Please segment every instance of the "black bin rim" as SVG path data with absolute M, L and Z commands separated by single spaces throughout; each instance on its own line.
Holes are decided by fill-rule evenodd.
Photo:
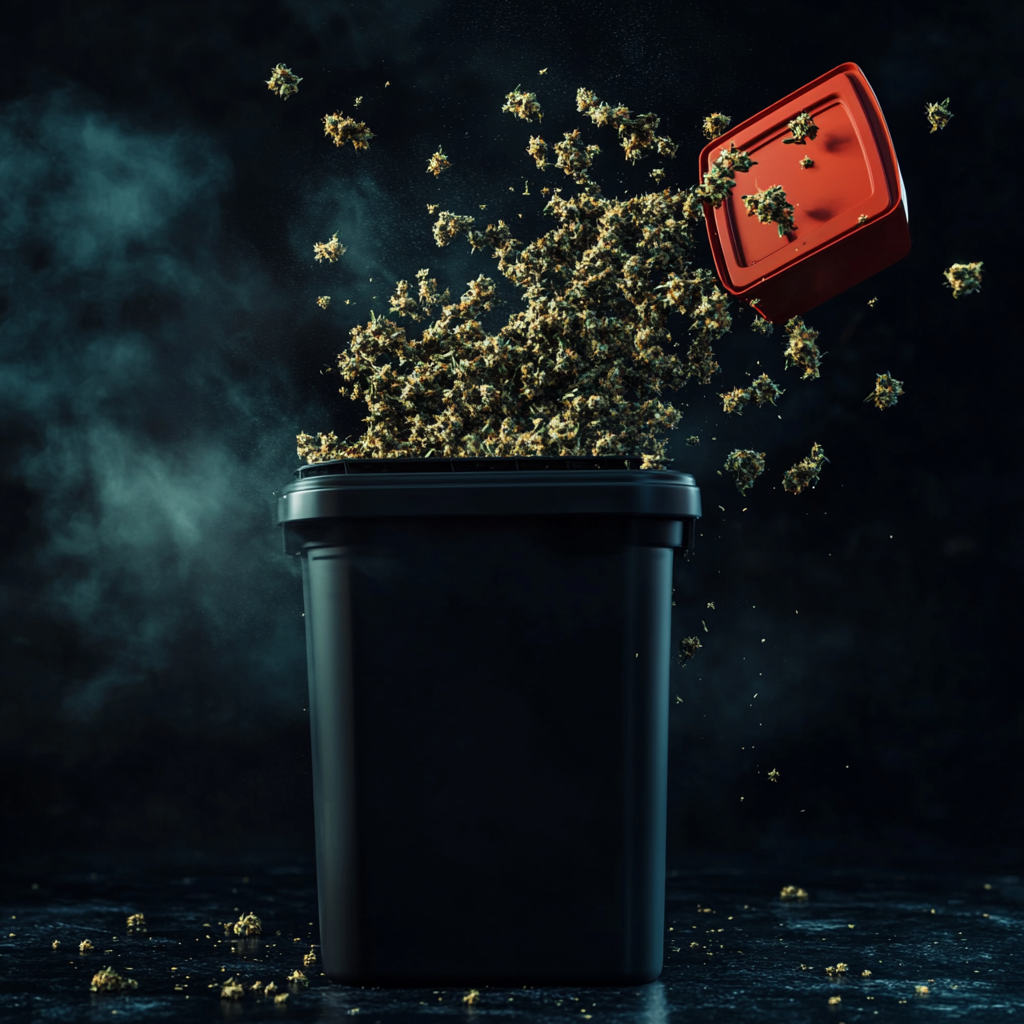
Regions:
M 378 473 L 509 472 L 567 470 L 640 470 L 643 461 L 641 456 L 609 455 L 603 456 L 460 457 L 376 457 L 340 459 L 302 465 L 293 471 L 294 479 L 301 480 L 327 475 Z

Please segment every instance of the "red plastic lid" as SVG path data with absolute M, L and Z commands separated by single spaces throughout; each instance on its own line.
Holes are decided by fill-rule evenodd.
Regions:
M 824 249 L 851 233 L 873 225 L 897 211 L 906 219 L 904 191 L 894 148 L 880 106 L 862 70 L 854 63 L 843 63 L 717 137 L 702 150 L 699 159 L 700 180 L 723 149 L 745 150 L 756 163 L 749 171 L 736 173 L 736 186 L 720 208 L 705 207 L 713 256 L 720 281 L 730 293 L 739 295 L 760 282 L 821 254 Z M 780 184 L 794 208 L 795 230 L 779 238 L 777 224 L 764 224 L 748 213 L 740 197 Z M 819 128 L 815 138 L 800 144 L 787 144 L 782 140 L 794 137 L 787 124 L 805 110 Z M 807 155 L 815 164 L 805 169 L 799 162 Z M 863 278 L 852 274 L 850 286 Z

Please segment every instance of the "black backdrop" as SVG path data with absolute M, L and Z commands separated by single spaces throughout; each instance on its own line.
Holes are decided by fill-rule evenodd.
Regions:
M 694 181 L 702 117 L 718 109 L 740 120 L 843 61 L 859 62 L 883 105 L 906 182 L 913 248 L 909 258 L 805 315 L 827 356 L 815 383 L 783 370 L 780 338 L 752 335 L 740 310 L 713 387 L 680 394 L 687 416 L 673 443 L 674 467 L 695 473 L 706 507 L 694 559 L 677 565 L 675 636 L 699 635 L 704 649 L 672 678 L 670 854 L 702 860 L 750 856 L 871 861 L 1015 861 L 1020 847 L 1022 697 L 1013 602 L 1021 564 L 1020 343 L 1011 308 L 1021 223 L 1015 178 L 1024 103 L 1022 8 L 999 2 L 768 4 L 347 0 L 12 3 L 0 40 L 0 429 L 2 433 L 2 681 L 0 685 L 0 852 L 6 862 L 308 857 L 313 849 L 301 586 L 272 523 L 273 497 L 294 470 L 296 432 L 358 432 L 364 410 L 340 398 L 320 369 L 332 362 L 352 326 L 384 306 L 394 282 L 425 266 L 457 295 L 470 278 L 495 271 L 485 254 L 434 246 L 426 205 L 517 220 L 525 239 L 544 231 L 537 172 L 523 150 L 532 128 L 499 111 L 505 94 L 518 84 L 538 90 L 550 136 L 579 127 L 603 148 L 595 173 L 608 194 L 640 185 L 649 166 L 630 169 L 613 139 L 575 113 L 575 89 L 663 116 L 661 129 L 682 143 L 667 183 Z M 759 360 L 788 391 L 777 409 L 726 419 L 713 393 L 739 384 Z M 319 119 L 362 95 L 359 113 L 376 134 L 368 154 L 334 148 Z M 769 472 L 744 500 L 717 470 L 734 446 L 767 451 Z M 777 478 L 817 440 L 830 458 L 816 491 L 786 495 Z M 941 274 L 952 262 L 985 261 L 982 293 L 954 301 Z M 905 397 L 884 413 L 862 401 L 881 371 L 905 381 Z M 281 102 L 262 84 L 278 61 L 304 76 L 298 95 Z M 313 262 L 312 245 L 336 232 L 349 250 L 335 266 Z M 954 119 L 944 131 L 929 134 L 923 106 L 950 96 Z M 426 159 L 440 144 L 454 165 L 440 180 L 424 172 Z

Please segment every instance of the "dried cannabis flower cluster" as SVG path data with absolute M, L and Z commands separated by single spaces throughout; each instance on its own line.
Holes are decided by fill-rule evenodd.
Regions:
M 886 373 L 877 375 L 874 391 L 865 398 L 865 402 L 873 401 L 877 408 L 884 409 L 896 404 L 899 396 L 903 393 L 903 382 L 894 379 Z
M 950 102 L 950 98 L 948 97 L 940 103 L 926 103 L 925 110 L 927 119 L 931 126 L 930 133 L 934 132 L 945 127 L 954 115 L 949 111 L 948 106 Z
M 317 960 L 315 949 L 312 945 L 308 953 L 304 954 L 303 959 L 303 966 L 308 967 L 315 965 Z
M 126 920 L 126 924 L 129 931 L 142 930 L 146 930 L 146 920 L 144 914 L 140 913 L 135 913 L 128 916 Z
M 808 899 L 808 892 L 802 888 L 797 886 L 787 885 L 782 888 L 780 895 L 780 899 Z
M 272 70 L 270 79 L 265 82 L 270 90 L 285 100 L 291 95 L 298 92 L 298 84 L 303 79 L 296 75 L 288 68 L 282 64 L 278 64 Z
M 723 411 L 727 413 L 735 412 L 742 416 L 742 407 L 752 401 L 759 407 L 767 403 L 774 405 L 777 398 L 785 392 L 771 381 L 767 374 L 763 373 L 752 381 L 748 388 L 737 388 L 729 392 L 718 395 L 723 399 Z
M 220 995 L 221 999 L 239 1000 L 243 998 L 245 990 L 241 982 L 232 977 L 226 980 L 222 987 Z
M 230 924 L 225 925 L 226 930 L 229 929 L 237 936 L 247 936 L 260 935 L 262 931 L 262 923 L 259 917 L 250 912 L 240 917 L 240 919 L 232 925 Z
M 111 967 L 105 967 L 92 977 L 89 991 L 96 992 L 117 992 L 128 991 L 138 988 L 138 983 L 134 978 L 124 977 Z
M 808 113 L 804 110 L 796 118 L 788 122 L 787 126 L 792 132 L 794 137 L 783 139 L 783 144 L 795 144 L 806 145 L 806 139 L 814 139 L 818 131 L 818 127 Z
M 715 112 L 705 117 L 702 127 L 704 135 L 707 139 L 712 140 L 720 136 L 731 123 L 732 119 L 728 116 L 719 112 Z
M 81 954 L 87 953 L 91 951 L 95 948 L 93 944 L 90 940 L 86 939 L 79 943 L 79 949 Z
M 740 196 L 747 210 L 748 216 L 755 215 L 761 223 L 776 223 L 779 237 L 793 231 L 795 226 L 793 218 L 794 208 L 787 200 L 786 193 L 781 186 L 775 185 L 754 194 Z
M 451 165 L 448 157 L 444 154 L 440 146 L 437 151 L 430 157 L 428 164 L 427 173 L 433 173 L 435 177 L 439 176 L 442 172 L 450 169 Z
M 327 309 L 330 303 L 331 299 L 330 295 L 324 295 L 318 297 L 316 301 L 318 306 L 323 309 Z
M 338 241 L 337 231 L 335 232 L 330 240 L 325 243 L 314 243 L 314 248 L 315 258 L 318 262 L 324 259 L 332 263 L 336 262 L 340 256 L 344 254 L 347 250 L 345 246 Z
M 944 271 L 948 286 L 952 288 L 954 298 L 956 298 L 979 291 L 981 286 L 983 262 L 962 264 L 956 263 Z
M 678 660 L 681 665 L 685 665 L 695 654 L 702 646 L 699 640 L 696 636 L 682 638 L 679 643 L 679 651 Z
M 848 972 L 849 968 L 847 964 L 840 962 L 834 967 L 828 965 L 825 969 L 826 974 L 833 976 L 840 975 Z
M 804 369 L 803 378 L 819 378 L 819 366 L 824 354 L 819 352 L 815 339 L 818 337 L 818 332 L 807 327 L 800 317 L 791 317 L 784 326 L 788 334 L 788 344 L 784 354 L 786 368 L 796 367 Z
M 288 983 L 305 987 L 309 984 L 307 976 L 303 971 L 296 969 L 292 974 L 288 975 L 286 979 Z
M 765 470 L 765 453 L 751 450 L 734 450 L 727 457 L 724 467 L 726 471 L 734 474 L 736 478 L 736 485 L 741 494 L 745 494 L 755 481 Z
M 519 119 L 529 121 L 536 115 L 539 121 L 543 119 L 543 112 L 534 92 L 521 92 L 518 85 L 515 89 L 506 95 L 506 101 L 502 108 L 502 112 L 512 113 Z
M 485 330 L 480 320 L 499 304 L 493 280 L 480 274 L 456 304 L 421 269 L 417 297 L 402 280 L 391 298 L 391 312 L 417 320 L 434 319 L 416 339 L 392 320 L 375 314 L 367 325 L 351 329 L 348 351 L 337 356 L 343 395 L 368 402 L 367 432 L 356 442 L 340 444 L 334 433 L 298 436 L 298 454 L 309 463 L 341 458 L 431 456 L 619 455 L 645 448 L 643 468 L 662 468 L 667 443 L 656 435 L 679 424 L 681 412 L 658 396 L 695 378 L 706 385 L 718 370 L 711 346 L 732 327 L 727 297 L 710 270 L 690 268 L 694 227 L 703 217 L 702 201 L 727 196 L 736 171 L 750 168 L 749 157 L 734 150 L 723 152 L 701 186 L 673 193 L 669 190 L 615 202 L 604 197 L 589 171 L 598 146 L 583 146 L 579 131 L 572 131 L 553 147 L 557 167 L 583 189 L 577 197 L 562 198 L 556 189 L 544 209 L 556 226 L 528 246 L 513 237 L 504 220 L 476 230 L 473 218 L 442 210 L 432 231 L 440 247 L 464 233 L 472 249 L 490 249 L 502 274 L 524 292 L 527 310 L 513 313 L 495 334 Z M 672 157 L 677 144 L 655 133 L 659 119 L 603 103 L 581 88 L 576 105 L 596 123 L 615 127 L 628 159 L 636 160 L 649 151 Z M 692 337 L 685 362 L 665 349 L 675 345 L 666 323 L 673 311 L 689 316 Z M 522 117 L 533 113 L 531 94 L 511 93 L 504 109 Z M 529 150 L 538 165 L 548 166 L 546 142 L 533 137 Z
M 323 119 L 325 134 L 333 139 L 336 146 L 342 146 L 346 142 L 351 142 L 356 151 L 369 149 L 369 140 L 375 137 L 373 132 L 368 129 L 365 123 L 358 122 L 351 118 L 345 117 L 340 111 L 333 114 L 325 115 Z
M 819 480 L 820 472 L 823 463 L 828 461 L 820 444 L 814 443 L 810 454 L 784 473 L 783 487 L 786 491 L 795 494 L 800 493 L 808 487 L 815 488 Z

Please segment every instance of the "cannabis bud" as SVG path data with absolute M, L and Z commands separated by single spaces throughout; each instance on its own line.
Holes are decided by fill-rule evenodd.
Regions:
M 267 87 L 285 101 L 289 96 L 298 92 L 298 84 L 303 79 L 296 75 L 288 68 L 282 64 L 278 64 L 272 70 L 270 79 L 266 81 Z
M 716 112 L 705 117 L 702 128 L 704 134 L 707 139 L 712 140 L 720 136 L 729 125 L 732 119 L 728 116 L 721 113 Z
M 781 186 L 775 185 L 751 195 L 741 196 L 749 216 L 756 215 L 761 223 L 777 223 L 779 238 L 794 230 L 793 212 L 794 208 L 787 200 L 785 192 Z
M 787 126 L 793 133 L 793 138 L 782 139 L 784 144 L 798 144 L 805 145 L 808 138 L 814 140 L 818 131 L 818 127 L 808 113 L 804 110 L 795 119 L 790 121 Z
M 927 120 L 931 125 L 930 134 L 945 127 L 954 115 L 949 111 L 948 106 L 951 98 L 948 97 L 940 103 L 926 103 L 925 108 Z
M 948 286 L 952 288 L 954 298 L 980 291 L 982 276 L 982 262 L 962 264 L 954 264 L 944 272 Z

